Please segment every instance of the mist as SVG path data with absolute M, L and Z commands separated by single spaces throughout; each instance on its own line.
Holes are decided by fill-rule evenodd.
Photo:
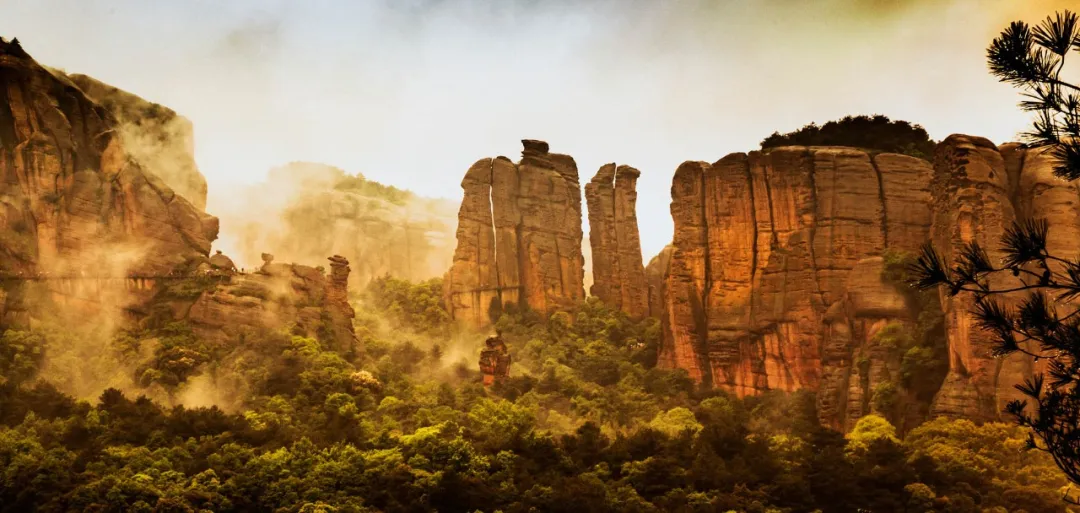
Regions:
M 547 139 L 553 151 L 574 155 L 585 183 L 604 162 L 624 163 L 642 169 L 638 212 L 645 261 L 670 240 L 672 227 L 668 210 L 670 175 L 683 160 L 716 160 L 730 152 L 752 150 L 768 134 L 854 114 L 881 114 L 922 124 L 936 140 L 953 133 L 971 133 L 1004 143 L 1026 128 L 1028 117 L 1017 109 L 1018 92 L 987 74 L 984 51 L 991 39 L 1014 18 L 1033 22 L 1073 2 L 981 0 L 891 2 L 882 0 L 758 1 L 494 1 L 218 2 L 58 1 L 17 2 L 5 1 L 0 34 L 17 38 L 41 62 L 91 76 L 170 107 L 194 122 L 196 161 L 209 183 L 208 212 L 224 212 L 241 188 L 266 180 L 269 169 L 293 161 L 323 162 L 426 196 L 459 199 L 461 177 L 475 159 L 502 154 L 516 159 L 521 138 Z M 218 247 L 228 253 L 242 250 L 237 233 L 224 223 Z

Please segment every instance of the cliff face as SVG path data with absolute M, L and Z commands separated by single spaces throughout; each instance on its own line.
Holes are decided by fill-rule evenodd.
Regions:
M 644 269 L 636 213 L 636 183 L 641 172 L 629 166 L 617 166 L 613 163 L 603 166 L 585 187 L 590 229 L 589 241 L 591 245 L 593 283 L 589 292 L 611 306 L 622 310 L 633 318 L 643 318 L 649 314 L 649 292 Z
M 144 169 L 158 177 L 171 189 L 189 201 L 200 211 L 206 208 L 207 182 L 196 166 L 194 158 L 194 144 L 193 127 L 190 121 L 168 108 L 81 74 L 73 74 L 67 76 L 88 98 L 106 108 L 118 122 L 116 129 L 126 152 Z
M 883 278 L 885 257 L 896 252 L 914 253 L 930 238 L 950 258 L 966 241 L 978 240 L 984 248 L 997 250 L 1001 234 L 1016 218 L 1049 217 L 1055 248 L 1070 253 L 1080 229 L 1076 187 L 1054 178 L 1043 156 L 1010 144 L 999 149 L 984 139 L 953 135 L 939 145 L 933 164 L 911 157 L 844 148 L 788 147 L 728 156 L 715 163 L 689 162 L 679 167 L 673 180 L 671 212 L 676 226 L 670 253 L 655 258 L 648 270 L 651 311 L 660 310 L 664 334 L 659 361 L 661 366 L 686 369 L 695 380 L 746 395 L 772 390 L 816 389 L 823 420 L 838 428 L 848 427 L 860 416 L 883 408 L 915 424 L 929 412 L 981 419 L 996 418 L 1004 402 L 1016 395 L 1011 386 L 1031 372 L 1031 364 L 1018 356 L 1004 361 L 990 357 L 991 339 L 972 324 L 970 298 L 942 298 L 949 372 L 931 400 L 902 385 L 904 357 L 894 348 L 897 335 L 913 331 L 917 318 L 908 298 Z
M 313 267 L 268 263 L 257 273 L 237 274 L 227 271 L 211 271 L 210 247 L 218 232 L 218 220 L 201 211 L 207 189 L 191 158 L 190 124 L 169 110 L 81 75 L 68 76 L 39 65 L 16 42 L 0 42 L 0 327 L 25 326 L 39 314 L 57 314 L 77 323 L 106 323 L 117 327 L 162 320 L 186 321 L 205 339 L 220 342 L 234 339 L 246 330 L 280 329 L 292 325 L 296 331 L 347 346 L 355 341 L 351 321 L 354 313 L 347 300 L 348 260 L 340 255 L 329 258 L 329 274 Z
M 0 42 L 0 234 L 0 274 L 8 279 L 42 274 L 127 275 L 159 275 L 204 262 L 218 230 L 218 221 L 176 193 L 153 173 L 147 172 L 118 133 L 119 122 L 109 110 L 88 98 L 80 88 L 66 77 L 40 66 L 15 42 Z
M 250 268 L 259 264 L 261 252 L 271 252 L 281 260 L 313 265 L 322 261 L 326 255 L 339 254 L 349 259 L 353 268 L 350 279 L 354 287 L 363 287 L 370 279 L 387 274 L 416 281 L 442 275 L 451 264 L 457 205 L 452 201 L 420 197 L 406 191 L 387 186 L 324 164 L 294 162 L 271 170 L 265 181 L 237 193 L 233 202 L 217 213 L 222 219 L 222 243 L 235 248 L 234 255 L 240 268 Z
M 452 266 L 446 276 L 444 288 L 448 310 L 453 318 L 473 327 L 482 327 L 494 322 L 504 307 L 527 308 L 546 313 L 572 306 L 584 298 L 581 195 L 576 165 L 570 156 L 549 153 L 547 142 L 525 140 L 521 161 L 515 164 L 505 157 L 480 160 L 470 168 L 462 182 L 464 197 L 458 216 L 457 243 Z

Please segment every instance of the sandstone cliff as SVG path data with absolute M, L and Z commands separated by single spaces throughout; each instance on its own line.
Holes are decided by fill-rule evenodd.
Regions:
M 387 274 L 416 281 L 441 276 L 451 264 L 457 205 L 453 201 L 420 197 L 410 192 L 384 185 L 329 165 L 301 162 L 294 162 L 271 170 L 266 180 L 234 194 L 235 201 L 217 213 L 222 219 L 221 239 L 224 246 L 231 247 L 239 267 L 250 268 L 259 264 L 261 252 L 271 252 L 281 260 L 315 265 L 331 254 L 339 254 L 349 259 L 353 268 L 350 279 L 354 287 L 362 287 L 372 278 Z
M 1076 186 L 1054 178 L 1043 156 L 1012 144 L 998 148 L 984 139 L 954 135 L 939 144 L 933 164 L 913 157 L 834 147 L 788 147 L 728 156 L 715 163 L 687 162 L 676 171 L 671 192 L 675 232 L 669 254 L 653 260 L 648 271 L 651 311 L 660 310 L 664 337 L 659 358 L 660 366 L 686 369 L 695 380 L 746 395 L 772 390 L 816 389 L 823 421 L 842 429 L 869 411 L 887 410 L 900 425 L 914 425 L 931 413 L 982 419 L 996 418 L 1005 401 L 1017 394 L 1011 387 L 1031 371 L 1031 363 L 1017 356 L 1004 361 L 990 357 L 991 338 L 971 324 L 969 299 L 941 297 L 945 329 L 940 363 L 930 347 L 903 347 L 910 355 L 897 350 L 897 339 L 908 345 L 919 320 L 908 293 L 883 279 L 886 256 L 915 252 L 930 238 L 949 257 L 967 241 L 978 240 L 986 249 L 998 249 L 1000 236 L 1015 218 L 1050 217 L 1052 242 L 1069 254 L 1080 229 Z M 949 372 L 926 394 L 927 383 L 906 383 L 902 366 L 917 360 L 932 369 L 938 363 Z
M 576 164 L 570 156 L 550 153 L 547 143 L 525 139 L 521 162 L 515 164 L 505 157 L 482 159 L 471 166 L 462 182 L 464 197 L 458 216 L 457 243 L 452 264 L 444 283 L 447 308 L 453 318 L 473 327 L 482 327 L 494 322 L 503 308 L 527 308 L 547 313 L 572 306 L 584 298 L 581 193 Z
M 206 210 L 207 182 L 198 169 L 194 159 L 194 144 L 193 127 L 190 121 L 168 108 L 81 74 L 72 74 L 67 76 L 89 98 L 109 110 L 119 123 L 116 129 L 125 150 L 131 158 L 140 164 L 142 168 L 158 177 L 175 192 L 189 201 L 199 210 Z
M 592 285 L 589 292 L 614 308 L 621 309 L 633 318 L 643 318 L 649 314 L 649 293 L 643 264 L 636 212 L 636 183 L 641 172 L 629 166 L 617 166 L 613 163 L 603 166 L 585 187 L 590 229 L 589 239 L 592 252 Z
M 117 129 L 119 123 L 112 112 L 89 98 L 71 80 L 40 65 L 14 41 L 0 43 L 0 234 L 0 273 L 8 290 L 21 277 L 51 275 L 158 275 L 193 267 L 205 260 L 219 228 L 217 219 L 202 212 L 132 157 Z M 0 306 L 7 316 L 13 309 Z

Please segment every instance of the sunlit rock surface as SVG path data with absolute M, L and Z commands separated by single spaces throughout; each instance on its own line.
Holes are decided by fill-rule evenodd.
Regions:
M 914 253 L 929 239 L 950 259 L 965 242 L 977 240 L 997 259 L 1000 237 L 1014 220 L 1047 216 L 1051 225 L 1051 249 L 1070 256 L 1075 250 L 1080 224 L 1076 186 L 1053 177 L 1045 155 L 1013 144 L 997 147 L 983 138 L 955 135 L 940 143 L 933 163 L 903 155 L 874 153 L 852 148 L 787 147 L 728 156 L 715 163 L 688 162 L 679 167 L 673 180 L 671 209 L 675 227 L 672 247 L 649 264 L 650 310 L 660 309 L 664 337 L 658 362 L 664 367 L 685 369 L 693 379 L 746 396 L 769 390 L 817 390 L 820 414 L 825 422 L 842 429 L 873 409 L 872 396 L 879 383 L 896 383 L 899 363 L 877 346 L 874 336 L 888 324 L 910 325 L 914 320 L 894 287 L 880 282 L 881 257 L 889 250 Z M 970 297 L 942 298 L 949 356 L 947 377 L 932 401 L 902 411 L 914 424 L 931 414 L 986 419 L 997 418 L 1006 401 L 1016 396 L 1013 385 L 1032 372 L 1032 363 L 1018 356 L 1003 360 L 991 357 L 992 338 L 972 324 Z
M 471 166 L 462 182 L 464 197 L 458 216 L 457 245 L 452 265 L 446 276 L 444 286 L 447 308 L 454 319 L 473 327 L 482 327 L 493 323 L 504 308 L 526 308 L 547 313 L 574 306 L 584 298 L 584 262 L 581 248 L 583 235 L 581 193 L 576 164 L 571 157 L 549 152 L 547 142 L 524 140 L 521 162 L 515 164 L 505 157 L 481 160 Z

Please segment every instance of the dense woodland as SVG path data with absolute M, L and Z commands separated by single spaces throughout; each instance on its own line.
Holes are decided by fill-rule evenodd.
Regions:
M 387 277 L 373 281 L 356 301 L 358 345 L 334 351 L 329 341 L 283 333 L 251 333 L 218 347 L 199 339 L 183 324 L 154 322 L 139 331 L 111 333 L 106 349 L 78 349 L 77 339 L 88 335 L 54 321 L 31 330 L 4 332 L 0 345 L 0 511 L 458 511 L 467 512 L 582 511 L 1063 512 L 1066 481 L 1047 454 L 1023 450 L 1027 433 L 1013 424 L 933 420 L 902 435 L 882 416 L 865 416 L 848 435 L 819 426 L 811 393 L 775 394 L 737 399 L 719 391 L 697 389 L 684 373 L 654 368 L 659 331 L 656 321 L 633 322 L 593 300 L 544 320 L 532 312 L 505 312 L 497 324 L 514 357 L 511 380 L 487 390 L 481 385 L 476 363 L 483 334 L 460 333 L 448 322 L 438 279 L 417 284 Z M 207 380 L 227 398 L 210 407 L 174 406 Z M 123 368 L 122 392 L 86 369 Z
M 840 120 L 830 121 L 820 126 L 812 122 L 797 130 L 783 134 L 775 132 L 761 142 L 761 148 L 766 149 L 784 146 L 849 146 L 875 151 L 904 154 L 925 159 L 932 160 L 936 144 L 922 126 L 901 120 L 891 120 L 885 115 L 860 116 L 846 116 Z

